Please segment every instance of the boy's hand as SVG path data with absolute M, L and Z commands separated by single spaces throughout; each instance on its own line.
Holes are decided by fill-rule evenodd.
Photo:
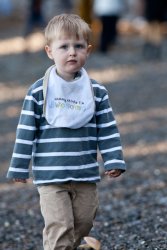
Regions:
M 115 178 L 121 175 L 122 174 L 122 170 L 120 169 L 116 169 L 114 170 L 110 170 L 105 172 L 105 175 L 107 175 L 112 178 Z
M 27 180 L 25 179 L 21 179 L 17 178 L 12 180 L 15 182 L 26 183 L 27 183 Z

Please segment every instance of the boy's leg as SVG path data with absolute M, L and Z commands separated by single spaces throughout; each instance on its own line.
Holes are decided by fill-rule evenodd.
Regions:
M 68 184 L 66 185 L 50 185 L 38 187 L 39 195 L 40 193 L 40 198 L 41 212 L 44 218 L 45 226 L 43 232 L 43 240 L 44 250 L 72 250 L 74 241 L 74 222 L 72 208 L 70 194 L 69 196 Z
M 98 197 L 96 184 L 90 183 L 73 183 L 73 189 L 75 194 L 72 199 L 73 208 L 74 220 L 75 240 L 75 242 L 74 246 L 77 247 L 80 243 L 83 237 L 88 235 L 90 231 L 93 226 L 93 221 L 95 217 L 98 207 Z

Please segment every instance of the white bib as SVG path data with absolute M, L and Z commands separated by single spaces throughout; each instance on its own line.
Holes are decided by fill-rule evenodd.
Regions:
M 50 72 L 48 84 L 46 94 L 46 112 L 45 116 L 48 123 L 55 127 L 63 127 L 75 129 L 82 127 L 90 121 L 93 116 L 95 111 L 95 107 L 94 96 L 92 86 L 88 74 L 83 67 L 80 72 L 81 76 L 77 79 L 71 82 L 66 81 L 56 74 L 56 67 L 53 67 Z

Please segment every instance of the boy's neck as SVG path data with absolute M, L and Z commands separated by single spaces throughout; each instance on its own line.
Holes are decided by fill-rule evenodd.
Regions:
M 75 73 L 74 72 L 74 76 L 73 79 L 67 81 L 69 81 L 70 82 L 77 79 L 81 77 L 81 72 L 79 71 Z M 56 74 L 60 77 L 65 80 L 58 72 L 56 68 Z

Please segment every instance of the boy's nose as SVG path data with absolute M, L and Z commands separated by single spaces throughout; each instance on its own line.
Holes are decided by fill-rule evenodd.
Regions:
M 72 46 L 71 45 L 70 49 L 69 53 L 70 51 L 70 55 L 75 55 L 76 53 L 76 51 L 74 47 Z

